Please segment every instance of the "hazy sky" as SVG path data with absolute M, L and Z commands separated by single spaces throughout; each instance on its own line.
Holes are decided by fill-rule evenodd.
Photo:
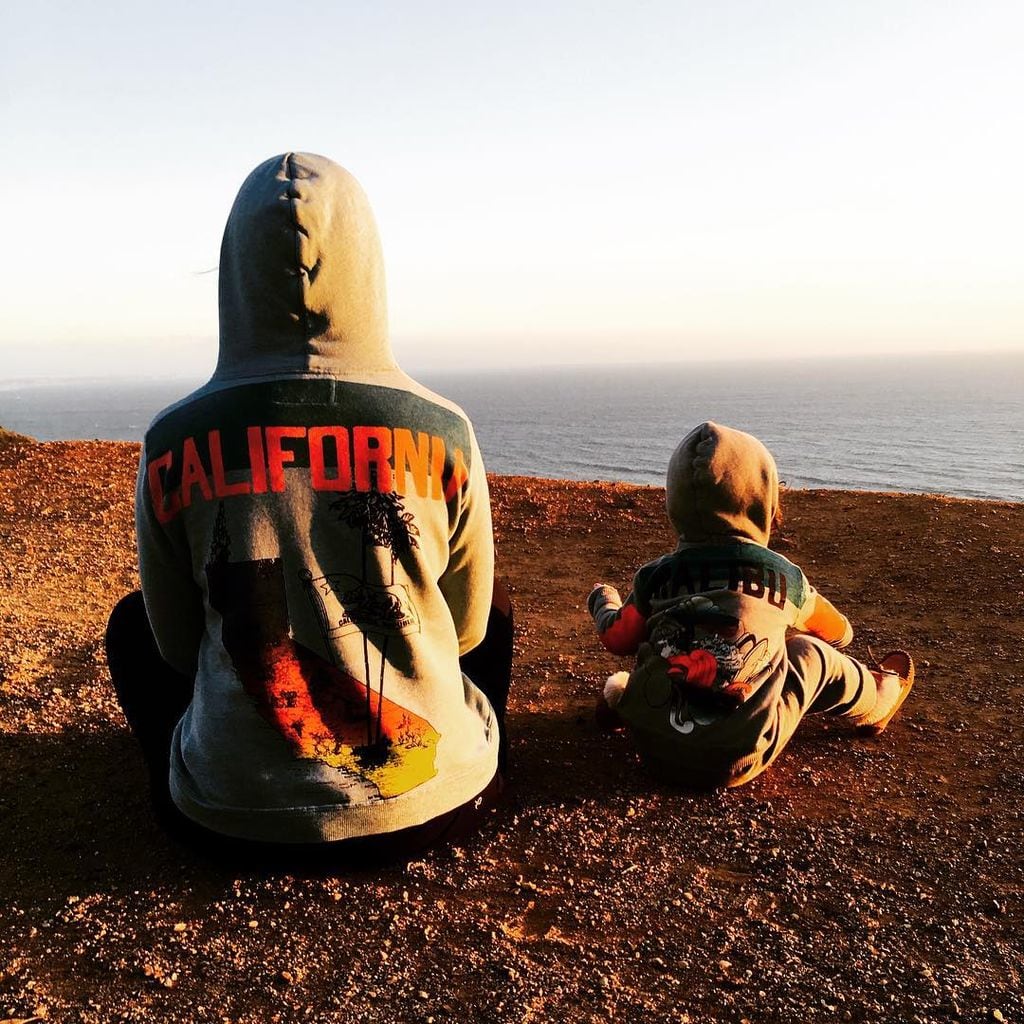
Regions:
M 8 12 L 0 41 L 0 184 L 6 197 L 0 273 L 0 377 L 148 372 L 199 373 L 213 365 L 216 331 L 216 272 L 220 235 L 237 186 L 257 162 L 290 148 L 320 152 L 344 164 L 363 182 L 377 213 L 386 251 L 394 348 L 408 368 L 520 363 L 952 349 L 1024 349 L 1024 60 L 1024 5 L 1018 1 L 752 2 L 432 2 L 237 3 L 35 2 Z

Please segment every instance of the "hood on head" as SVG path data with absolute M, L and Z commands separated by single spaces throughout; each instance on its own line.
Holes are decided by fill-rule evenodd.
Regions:
M 222 241 L 219 283 L 220 351 L 215 378 L 302 372 L 326 374 L 395 367 L 388 336 L 383 258 L 375 221 L 362 187 L 344 168 L 319 155 L 289 152 L 266 161 L 253 170 L 241 186 L 229 216 Z
M 745 538 L 766 546 L 779 502 L 778 472 L 773 457 L 763 444 L 751 435 L 709 421 L 698 426 L 685 437 L 671 457 L 667 473 L 667 506 L 669 518 L 681 538 L 688 542 L 702 542 L 730 537 Z

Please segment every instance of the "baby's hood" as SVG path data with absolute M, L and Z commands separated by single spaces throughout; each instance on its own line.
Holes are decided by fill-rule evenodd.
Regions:
M 763 444 L 751 435 L 709 421 L 698 426 L 683 439 L 671 458 L 667 473 L 667 505 L 669 518 L 683 541 L 699 543 L 731 537 L 744 538 L 766 546 L 779 500 L 778 472 L 773 457 Z
M 261 163 L 242 184 L 229 216 L 222 242 L 219 280 L 220 350 L 215 379 L 291 373 L 332 374 L 389 369 L 395 366 L 389 343 L 382 252 L 372 211 L 360 184 L 343 168 L 323 157 L 304 153 L 285 153 Z

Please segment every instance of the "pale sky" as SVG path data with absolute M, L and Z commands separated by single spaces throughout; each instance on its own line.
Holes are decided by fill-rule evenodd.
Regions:
M 1024 59 L 1024 5 L 1017 0 L 941 3 L 934 0 L 643 2 L 333 2 L 290 7 L 261 2 L 91 3 L 38 0 L 8 12 L 0 41 L 0 185 L 6 198 L 0 270 L 0 378 L 145 373 L 200 375 L 216 358 L 216 268 L 222 228 L 238 185 L 257 162 L 290 148 L 323 153 L 350 168 L 367 190 L 380 224 L 388 270 L 392 334 L 398 359 L 413 371 L 493 365 L 945 350 L 1024 350 Z

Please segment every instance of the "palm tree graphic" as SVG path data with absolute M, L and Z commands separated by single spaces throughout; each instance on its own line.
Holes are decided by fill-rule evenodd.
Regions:
M 395 584 L 395 564 L 418 546 L 419 531 L 412 513 L 406 511 L 399 495 L 393 492 L 363 491 L 352 489 L 331 503 L 329 508 L 337 513 L 339 520 L 362 533 L 361 570 L 362 589 L 358 604 L 362 607 L 372 606 L 374 596 L 367 585 L 367 553 L 372 546 L 388 549 L 390 557 L 390 586 Z M 375 729 L 372 714 L 370 680 L 369 637 L 373 623 L 369 622 L 362 630 L 366 691 L 367 747 L 380 744 L 386 662 L 389 634 L 384 632 L 380 653 L 379 695 Z M 375 610 L 374 616 L 386 626 L 388 616 L 397 619 L 402 612 L 386 602 Z

